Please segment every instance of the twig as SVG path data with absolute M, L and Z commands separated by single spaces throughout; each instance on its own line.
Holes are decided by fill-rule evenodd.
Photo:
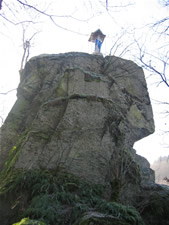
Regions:
M 10 93 L 11 92 L 16 91 L 16 87 L 15 89 L 12 89 L 6 92 L 0 92 L 0 95 L 6 95 Z

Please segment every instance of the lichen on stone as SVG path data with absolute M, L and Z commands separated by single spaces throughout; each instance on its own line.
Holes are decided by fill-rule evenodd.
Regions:
M 31 220 L 28 218 L 23 218 L 20 222 L 12 224 L 15 225 L 47 225 L 45 223 L 37 220 Z

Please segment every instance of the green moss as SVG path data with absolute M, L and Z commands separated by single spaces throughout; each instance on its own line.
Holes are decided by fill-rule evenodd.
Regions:
M 20 152 L 21 151 L 23 146 L 26 142 L 29 136 L 29 133 L 30 135 L 28 128 L 27 130 L 23 132 L 20 136 L 20 137 L 16 143 L 16 144 L 11 150 L 9 154 L 8 159 L 5 163 L 5 168 L 3 172 L 3 173 L 7 173 L 15 164 Z
M 66 96 L 67 95 L 68 83 L 67 78 L 68 80 L 68 75 L 66 72 L 60 81 L 57 88 L 56 92 L 56 96 L 60 97 L 61 96 Z
M 132 105 L 129 112 L 128 113 L 127 118 L 132 125 L 137 127 L 140 128 L 144 128 L 145 126 L 146 121 L 145 120 L 141 112 L 137 107 L 136 105 Z
M 45 223 L 37 220 L 31 220 L 28 218 L 24 218 L 19 222 L 12 225 L 45 225 Z

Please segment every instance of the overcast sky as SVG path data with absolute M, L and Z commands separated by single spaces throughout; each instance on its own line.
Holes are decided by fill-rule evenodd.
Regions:
M 56 24 L 55 26 L 48 17 L 38 16 L 36 12 L 27 11 L 27 13 L 18 6 L 13 11 L 15 14 L 19 12 L 17 18 L 12 16 L 10 11 L 5 12 L 14 23 L 21 19 L 27 20 L 31 14 L 32 21 L 39 23 L 31 23 L 29 26 L 13 25 L 4 21 L 1 24 L 0 41 L 0 93 L 15 89 L 18 85 L 19 81 L 19 72 L 23 51 L 22 47 L 23 27 L 25 30 L 25 39 L 29 39 L 32 35 L 37 33 L 31 42 L 30 57 L 46 53 L 51 54 L 55 54 L 73 51 L 92 53 L 94 46 L 88 40 L 90 33 L 100 28 L 106 36 L 102 49 L 104 56 L 109 54 L 112 47 L 116 42 L 119 39 L 116 45 L 117 49 L 113 47 L 112 54 L 119 56 L 126 47 L 126 53 L 121 56 L 128 59 L 133 59 L 134 54 L 137 58 L 133 40 L 136 39 L 141 43 L 145 43 L 151 51 L 156 51 L 157 47 L 157 38 L 152 35 L 149 26 L 155 21 L 159 20 L 169 12 L 158 4 L 158 0 L 131 0 L 129 7 L 111 7 L 112 6 L 120 6 L 122 1 L 125 6 L 130 1 L 126 0 L 121 1 L 113 0 L 108 0 L 110 8 L 107 12 L 105 5 L 106 1 L 92 0 L 59 0 L 51 1 L 39 0 L 40 4 L 40 8 L 44 8 L 48 10 L 47 12 L 60 16 L 55 18 Z M 151 163 L 161 155 L 169 155 L 169 150 L 165 144 L 169 145 L 168 136 L 162 134 L 161 130 L 167 130 L 168 124 L 166 116 L 162 112 L 166 109 L 165 106 L 158 104 L 153 100 L 168 101 L 169 97 L 169 88 L 166 88 L 163 84 L 158 87 L 154 84 L 156 80 L 152 77 L 147 79 L 148 87 L 153 106 L 156 128 L 156 132 L 152 135 L 140 141 L 134 146 L 138 153 L 148 159 Z M 16 99 L 16 91 L 12 91 L 6 95 L 0 95 L 0 115 L 5 118 L 14 103 Z M 11 0 L 6 0 L 6 4 L 13 4 Z M 145 71 L 146 78 L 150 74 Z M 31 3 L 36 1 L 28 1 Z M 52 2 L 51 6 L 48 2 Z M 60 17 L 66 15 L 68 17 Z M 64 28 L 63 30 L 59 26 Z

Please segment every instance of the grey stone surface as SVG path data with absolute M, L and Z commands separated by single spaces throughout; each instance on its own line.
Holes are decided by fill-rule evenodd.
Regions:
M 63 169 L 93 183 L 105 184 L 109 184 L 112 179 L 117 178 L 122 179 L 128 188 L 126 191 L 133 190 L 143 177 L 149 180 L 149 175 L 140 175 L 137 169 L 137 162 L 133 160 L 132 146 L 134 142 L 154 132 L 154 125 L 151 105 L 144 76 L 143 70 L 131 61 L 125 60 L 114 56 L 108 57 L 96 56 L 83 53 L 68 53 L 56 55 L 43 55 L 33 58 L 27 63 L 25 68 L 21 73 L 21 81 L 18 88 L 18 98 L 2 128 L 0 156 L 0 167 L 4 169 L 5 161 L 9 161 L 8 166 L 16 168 L 35 169 Z M 9 160 L 8 156 L 13 148 L 12 154 L 13 160 Z M 132 198 L 132 192 L 127 195 Z M 149 168 L 148 164 L 145 169 Z
M 155 174 L 154 170 L 153 170 L 150 168 L 150 164 L 145 158 L 141 156 L 136 154 L 135 157 L 135 159 L 137 163 L 140 167 L 140 169 L 142 177 L 142 183 L 144 186 L 144 183 L 154 183 L 155 179 Z

